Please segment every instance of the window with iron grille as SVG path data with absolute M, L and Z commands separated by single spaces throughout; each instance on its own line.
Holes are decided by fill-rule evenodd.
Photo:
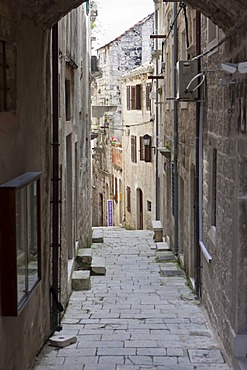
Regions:
M 131 136 L 131 160 L 133 163 L 137 163 L 137 155 L 136 140 L 136 136 Z
M 131 110 L 131 106 L 130 102 L 131 104 L 130 93 L 130 86 L 127 86 L 127 98 L 126 96 L 127 104 L 127 110 Z
M 146 84 L 146 110 L 151 110 L 151 102 L 150 98 L 151 88 L 151 83 L 147 83 L 149 84 Z
M 151 201 L 147 201 L 147 211 L 150 212 L 151 212 Z
M 131 212 L 131 188 L 127 186 L 126 193 L 127 191 L 127 211 L 130 212 Z
M 213 150 L 212 167 L 212 226 L 215 226 L 216 228 L 216 214 L 217 196 L 217 149 L 214 148 Z

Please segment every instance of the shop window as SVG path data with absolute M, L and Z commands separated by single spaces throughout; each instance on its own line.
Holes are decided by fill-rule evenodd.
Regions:
M 40 279 L 40 181 L 39 179 L 41 174 L 36 172 L 28 172 L 0 186 L 0 264 L 1 278 L 0 282 L 1 306 L 1 312 L 2 316 L 17 316 L 27 301 L 31 293 Z

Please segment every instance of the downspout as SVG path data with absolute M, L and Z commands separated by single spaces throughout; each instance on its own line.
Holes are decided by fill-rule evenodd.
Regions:
M 159 126 L 159 107 L 158 103 L 159 97 L 158 88 L 159 90 L 159 81 L 160 80 L 156 79 L 156 89 L 155 102 L 156 106 L 155 115 L 155 164 L 155 198 L 156 220 L 160 219 L 159 218 L 159 206 L 158 208 L 159 200 L 158 177 L 158 148 Z M 158 24 L 158 8 L 156 8 L 155 11 L 155 35 L 159 35 Z M 158 57 L 156 57 L 155 73 L 157 77 L 159 73 L 159 64 Z M 155 41 L 155 48 L 158 52 L 158 38 L 156 38 Z
M 195 196 L 195 233 L 194 237 L 195 255 L 195 294 L 197 299 L 200 299 L 201 295 L 201 261 L 200 238 L 200 180 L 199 182 L 200 174 L 200 135 L 201 109 L 203 109 L 203 106 L 199 100 L 196 104 L 196 126 L 195 149 Z M 196 55 L 201 55 L 201 13 L 198 11 L 196 11 Z M 202 72 L 201 71 L 201 60 L 199 57 L 197 61 L 198 65 L 198 73 Z M 200 101 L 201 95 L 199 89 L 199 95 L 198 97 Z
M 178 253 L 178 102 L 174 99 L 174 253 L 177 257 Z M 177 71 L 176 66 L 178 59 L 178 46 L 177 23 L 177 3 L 175 2 L 173 7 L 174 11 L 174 37 L 173 60 L 173 84 L 174 96 L 178 95 L 177 94 Z
M 60 293 L 59 284 L 59 253 L 60 249 L 59 236 L 59 209 L 60 205 L 59 196 L 59 123 L 59 113 L 58 109 L 59 105 L 58 82 L 58 23 L 52 27 L 52 157 L 53 157 L 52 174 L 52 237 L 51 245 L 52 249 L 52 280 L 50 289 L 51 307 L 51 331 L 61 330 L 60 321 L 60 313 L 64 310 L 59 300 Z

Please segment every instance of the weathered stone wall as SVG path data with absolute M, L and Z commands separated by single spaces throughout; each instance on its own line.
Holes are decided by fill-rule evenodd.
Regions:
M 86 14 L 84 4 L 71 12 L 59 22 L 59 52 L 60 58 L 59 62 L 60 92 L 60 118 L 59 122 L 60 132 L 60 167 L 62 171 L 62 218 L 61 222 L 62 238 L 61 242 L 62 248 L 62 276 L 61 280 L 62 292 L 62 301 L 65 306 L 71 289 L 68 273 L 68 257 L 72 261 L 76 253 L 76 243 L 79 242 L 81 247 L 88 247 L 91 243 L 91 162 L 90 147 L 91 143 L 90 116 L 89 66 L 89 52 L 88 48 L 89 30 L 89 20 Z M 66 100 L 69 100 L 70 110 L 67 105 Z M 67 80 L 71 86 L 66 87 Z
M 113 173 L 111 159 L 111 148 L 109 144 L 110 137 L 114 137 L 121 140 L 122 134 L 122 90 L 121 79 L 124 74 L 145 62 L 150 60 L 151 53 L 153 46 L 153 41 L 149 39 L 153 31 L 153 26 L 154 18 L 153 14 L 141 21 L 114 40 L 108 44 L 98 49 L 99 68 L 102 70 L 102 76 L 94 79 L 92 86 L 93 93 L 92 98 L 93 105 L 103 105 L 116 106 L 116 112 L 106 112 L 102 118 L 94 120 L 95 127 L 109 127 L 100 132 L 96 145 L 96 152 L 93 157 L 93 172 L 97 178 L 93 178 L 94 187 L 93 192 L 94 205 L 93 210 L 93 221 L 94 225 L 98 224 L 99 214 L 102 210 L 99 207 L 99 194 L 103 194 L 103 212 L 104 225 L 107 224 L 106 206 L 108 197 L 112 198 L 114 191 L 112 187 L 113 183 L 112 177 Z M 103 148 L 101 154 L 97 153 L 97 147 Z M 121 175 L 116 172 L 119 183 L 121 183 Z M 117 214 L 121 215 L 118 202 L 117 209 Z M 105 163 L 104 171 L 102 171 L 102 161 Z M 98 179 L 101 173 L 101 182 L 95 180 Z M 122 218 L 118 216 L 117 221 Z M 101 146 L 102 142 L 106 143 Z
M 35 357 L 49 334 L 50 327 L 49 274 L 50 233 L 49 198 L 50 186 L 50 78 L 49 33 L 44 32 L 30 21 L 19 18 L 12 19 L 12 11 L 9 7 L 9 2 L 1 2 L 0 29 L 0 38 L 15 46 L 15 51 L 12 55 L 10 62 L 14 71 L 14 81 L 12 86 L 15 90 L 16 101 L 9 112 L 0 112 L 0 182 L 3 183 L 25 172 L 34 171 L 42 171 L 41 184 L 41 274 L 42 278 L 34 290 L 18 317 L 0 317 L 0 336 L 1 340 L 0 357 L 0 369 L 16 369 L 25 370 L 30 368 Z M 11 269 L 11 262 L 6 254 L 6 261 Z
M 125 75 L 123 79 L 123 98 L 122 102 L 123 116 L 123 120 L 126 126 L 127 126 L 123 135 L 123 168 L 124 190 L 124 197 L 125 227 L 132 229 L 152 229 L 152 222 L 155 218 L 155 177 L 154 173 L 156 157 L 154 149 L 155 145 L 155 133 L 154 124 L 151 118 L 151 110 L 146 110 L 146 84 L 150 82 L 148 75 L 153 73 L 152 66 L 147 66 L 138 68 Z M 135 86 L 141 84 L 141 110 L 127 110 L 127 86 Z M 146 162 L 140 159 L 140 137 L 142 137 L 146 134 L 151 136 L 152 144 L 151 162 Z M 136 136 L 136 163 L 132 162 L 131 155 L 131 137 Z M 130 199 L 131 209 L 127 210 L 127 187 L 131 188 Z M 142 196 L 142 215 L 140 215 L 141 206 L 139 197 L 141 192 Z M 151 203 L 151 210 L 147 208 L 147 202 Z

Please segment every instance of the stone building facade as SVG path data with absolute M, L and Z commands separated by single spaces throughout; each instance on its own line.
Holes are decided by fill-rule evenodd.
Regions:
M 46 0 L 42 0 L 31 4 L 25 1 L 2 1 L 0 7 L 0 155 L 0 191 L 1 203 L 0 220 L 0 275 L 1 279 L 0 296 L 0 369 L 30 370 L 36 356 L 49 336 L 60 324 L 59 320 L 61 305 L 57 304 L 56 298 L 66 307 L 69 291 L 68 259 L 73 259 L 75 241 L 88 244 L 91 236 L 90 197 L 91 192 L 90 175 L 90 155 L 88 155 L 90 143 L 89 64 L 87 59 L 90 52 L 88 37 L 90 23 L 85 4 L 75 10 L 56 27 L 57 22 L 72 9 L 82 4 L 83 1 L 61 1 L 58 6 Z M 67 211 L 73 217 L 77 217 L 77 223 L 68 224 Z M 60 269 L 56 254 L 61 255 L 62 260 Z M 54 137 L 57 129 L 58 139 Z M 78 88 L 79 95 L 74 94 Z M 56 177 L 54 168 L 58 169 Z M 58 235 L 56 245 L 53 243 Z
M 158 62 L 159 73 L 163 70 L 164 82 L 158 82 L 161 89 L 159 116 L 161 130 L 159 139 L 163 147 L 171 150 L 170 157 L 159 158 L 160 208 L 159 216 L 164 225 L 164 234 L 170 235 L 171 245 L 192 281 L 197 296 L 201 298 L 207 309 L 213 325 L 236 369 L 244 369 L 246 365 L 246 265 L 246 183 L 247 167 L 246 162 L 246 63 L 247 59 L 246 40 L 246 8 L 242 2 L 224 3 L 203 1 L 199 3 L 191 0 L 189 4 L 202 12 L 197 12 L 192 8 L 187 7 L 188 33 L 188 45 L 184 13 L 179 4 L 156 1 L 155 6 L 158 16 L 158 33 L 165 36 L 158 42 L 157 48 L 162 50 Z M 195 101 L 186 101 L 180 96 L 191 88 L 192 78 L 199 73 L 197 83 L 202 82 L 199 96 L 196 95 Z M 177 60 L 193 60 L 197 63 L 195 71 L 184 86 L 185 77 Z M 175 85 L 171 77 L 174 70 L 178 75 Z M 169 33 L 171 24 L 173 29 Z
M 124 33 L 108 44 L 98 49 L 98 66 L 101 72 L 101 76 L 95 78 L 92 83 L 92 121 L 93 129 L 98 131 L 99 135 L 93 144 L 93 226 L 108 225 L 107 212 L 107 202 L 110 198 L 114 200 L 114 225 L 123 224 L 121 218 L 124 213 L 121 195 L 123 191 L 119 191 L 122 187 L 123 182 L 121 169 L 116 165 L 112 166 L 112 149 L 117 145 L 121 145 L 123 128 L 122 121 L 122 88 L 121 79 L 124 74 L 142 64 L 150 61 L 153 42 L 150 40 L 150 36 L 153 32 L 153 27 L 154 17 L 152 13 Z
M 122 97 L 123 125 L 125 129 L 122 137 L 123 153 L 123 173 L 124 195 L 124 224 L 127 229 L 152 229 L 152 222 L 155 218 L 155 203 L 154 199 L 155 195 L 155 167 L 157 152 L 155 136 L 155 129 L 152 117 L 153 111 L 150 96 L 152 88 L 152 82 L 148 79 L 153 73 L 153 67 L 150 63 L 135 69 L 123 76 Z M 145 140 L 150 140 L 146 144 Z

